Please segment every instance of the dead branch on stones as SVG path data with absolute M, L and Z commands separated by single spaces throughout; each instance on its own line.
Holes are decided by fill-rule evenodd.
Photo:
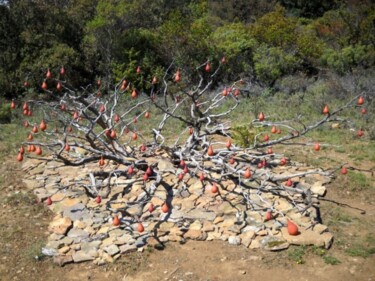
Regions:
M 27 141 L 28 152 L 34 151 L 36 147 L 47 151 L 51 156 L 50 161 L 59 161 L 69 166 L 78 166 L 83 168 L 88 177 L 88 181 L 81 185 L 92 198 L 101 195 L 105 200 L 106 211 L 122 214 L 123 222 L 136 222 L 148 220 L 166 221 L 175 219 L 174 198 L 195 195 L 196 203 L 211 190 L 216 202 L 229 202 L 230 208 L 235 208 L 238 216 L 245 220 L 241 212 L 255 212 L 263 217 L 268 210 L 281 219 L 287 217 L 291 211 L 306 215 L 319 205 L 318 197 L 323 195 L 324 191 L 315 191 L 307 179 L 316 177 L 327 183 L 337 169 L 328 170 L 314 169 L 301 170 L 292 162 L 271 150 L 275 145 L 288 144 L 327 123 L 336 120 L 341 112 L 356 105 L 357 99 L 365 97 L 365 93 L 356 96 L 340 107 L 331 111 L 325 108 L 323 117 L 308 124 L 302 122 L 300 117 L 290 120 L 273 120 L 264 114 L 255 120 L 249 120 L 248 125 L 254 127 L 273 127 L 271 133 L 277 137 L 272 140 L 258 132 L 254 137 L 252 146 L 243 147 L 233 142 L 233 126 L 226 119 L 241 103 L 240 93 L 243 81 L 239 80 L 223 88 L 215 88 L 216 77 L 223 66 L 220 62 L 213 72 L 205 73 L 205 63 L 197 67 L 197 81 L 195 85 L 183 78 L 183 72 L 172 63 L 166 70 L 160 84 L 153 81 L 149 92 L 136 89 L 133 82 L 126 81 L 126 76 L 105 95 L 101 94 L 100 88 L 92 85 L 76 90 L 63 81 L 57 81 L 64 85 L 62 91 L 45 90 L 47 97 L 42 100 L 28 100 L 23 107 L 25 116 L 35 107 L 43 114 L 40 126 L 35 123 Z M 153 201 L 165 214 L 158 218 L 153 216 L 147 208 Z M 182 219 L 188 218 L 190 214 L 183 214 Z M 277 132 L 275 127 L 284 129 Z M 205 208 L 209 209 L 210 205 L 206 203 Z

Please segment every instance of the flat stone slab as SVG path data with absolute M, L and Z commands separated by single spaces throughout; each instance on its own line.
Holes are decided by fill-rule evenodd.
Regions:
M 118 248 L 116 245 L 112 244 L 104 248 L 104 252 L 105 250 L 109 255 L 113 256 L 120 252 L 119 246 Z
M 82 251 L 77 251 L 79 252 L 75 252 L 72 256 L 73 261 L 76 263 L 87 261 L 88 261 L 94 260 L 94 257 L 89 254 Z
M 51 222 L 48 228 L 49 230 L 50 231 L 56 234 L 65 235 L 67 232 L 70 227 L 71 229 L 72 224 L 73 224 L 72 220 L 68 217 L 62 217 Z
M 267 236 L 261 240 L 260 243 L 263 249 L 269 251 L 277 251 L 284 250 L 288 248 L 290 244 L 284 239 L 279 237 L 273 236 Z
M 288 243 L 296 245 L 314 245 L 318 247 L 329 247 L 332 242 L 331 241 L 332 238 L 333 240 L 333 235 L 329 233 L 330 235 L 320 234 L 309 229 L 310 230 L 299 229 L 299 234 L 294 236 L 288 234 L 287 228 L 282 228 L 281 231 L 283 237 Z M 330 240 L 329 238 L 330 236 L 332 236 Z
M 71 220 L 76 221 L 74 220 L 86 219 L 90 217 L 89 214 L 88 210 L 86 209 L 86 205 L 83 204 L 83 203 L 79 203 L 72 206 L 66 207 L 63 212 L 64 217 L 69 217 Z
M 90 233 L 85 231 L 81 229 L 76 228 L 72 228 L 68 233 L 67 235 L 68 237 L 73 239 L 75 243 L 77 243 L 88 238 L 90 234 Z

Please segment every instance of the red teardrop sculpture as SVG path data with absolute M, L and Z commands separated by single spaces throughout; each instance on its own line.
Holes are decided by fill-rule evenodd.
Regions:
M 294 223 L 292 221 L 288 220 L 287 223 L 287 228 L 289 235 L 293 235 L 294 236 L 299 234 L 298 226 Z

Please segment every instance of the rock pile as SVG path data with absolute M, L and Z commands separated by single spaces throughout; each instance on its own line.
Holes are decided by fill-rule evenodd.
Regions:
M 324 225 L 320 224 L 315 207 L 304 204 L 300 194 L 286 191 L 280 196 L 250 186 L 246 190 L 232 182 L 221 182 L 216 193 L 212 192 L 212 183 L 199 180 L 196 176 L 186 176 L 182 182 L 177 177 L 179 168 L 162 159 L 152 158 L 145 160 L 165 172 L 162 181 L 155 191 L 150 201 L 142 203 L 146 190 L 146 185 L 150 185 L 154 181 L 143 182 L 141 172 L 130 177 L 113 177 L 109 179 L 110 188 L 98 188 L 97 193 L 103 197 L 99 204 L 84 186 L 91 185 L 87 174 L 101 170 L 95 163 L 79 167 L 68 167 L 59 162 L 51 161 L 47 162 L 31 159 L 25 162 L 23 168 L 28 173 L 24 180 L 28 187 L 33 190 L 39 199 L 44 202 L 50 197 L 53 203 L 48 206 L 56 215 L 49 226 L 50 235 L 43 253 L 54 257 L 55 262 L 61 265 L 72 262 L 92 261 L 98 265 L 115 261 L 122 254 L 143 249 L 147 245 L 162 247 L 166 242 L 171 241 L 183 243 L 188 239 L 207 241 L 219 239 L 234 245 L 242 245 L 251 249 L 260 248 L 272 251 L 287 249 L 290 244 L 305 245 L 313 245 L 329 248 L 333 240 L 333 236 Z M 318 204 L 318 197 L 325 194 L 324 184 L 330 181 L 329 177 L 313 174 L 291 179 L 296 187 L 310 189 L 314 205 Z M 309 170 L 303 166 L 284 167 L 280 166 L 272 170 L 275 174 L 286 175 Z M 298 225 L 300 233 L 295 236 L 289 235 L 286 226 L 288 218 Z M 109 163 L 103 170 L 127 169 L 114 163 Z M 115 214 L 120 218 L 120 225 L 114 227 L 113 220 Z M 169 211 L 164 213 L 161 207 L 167 201 L 169 205 Z M 144 231 L 140 233 L 136 229 L 139 222 L 143 223 Z M 108 182 L 98 180 L 98 186 L 109 187 Z M 150 202 L 155 206 L 155 210 L 149 211 Z M 266 212 L 271 212 L 271 218 L 266 216 Z

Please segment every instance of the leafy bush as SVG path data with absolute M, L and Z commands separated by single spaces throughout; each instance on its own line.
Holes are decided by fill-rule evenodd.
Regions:
M 254 55 L 254 61 L 255 71 L 258 78 L 264 82 L 268 83 L 272 85 L 279 78 L 283 75 L 293 73 L 300 65 L 301 61 L 297 57 L 292 54 L 288 54 L 282 49 L 278 47 L 269 47 L 263 43 L 256 51 Z
M 3 103 L 0 107 L 0 124 L 6 124 L 11 122 L 11 110 L 9 104 L 5 103 Z
M 372 46 L 360 45 L 351 45 L 341 49 L 337 51 L 332 49 L 327 49 L 322 56 L 321 60 L 323 64 L 333 69 L 338 73 L 343 74 L 347 72 L 351 72 L 353 68 L 360 66 L 366 68 L 371 67 L 375 65 L 375 51 Z

